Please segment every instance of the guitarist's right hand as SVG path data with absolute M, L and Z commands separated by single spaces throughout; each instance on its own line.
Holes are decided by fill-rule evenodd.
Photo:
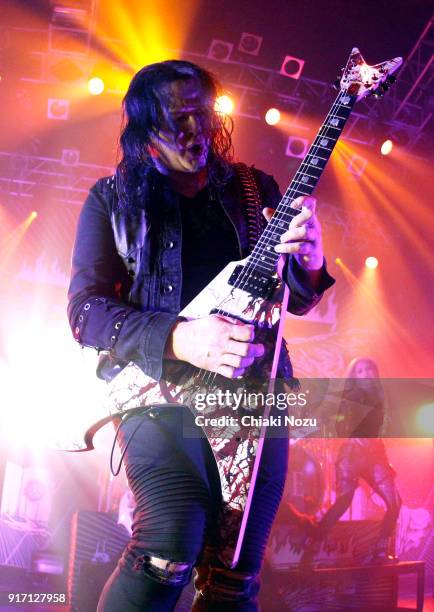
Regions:
M 254 326 L 242 323 L 232 318 L 219 315 L 208 315 L 208 316 L 188 321 L 181 320 L 177 322 L 168 339 L 165 352 L 165 358 L 185 361 L 199 368 L 215 372 L 227 378 L 235 378 L 243 376 L 246 370 L 255 360 L 263 355 L 265 350 L 263 344 L 254 343 Z

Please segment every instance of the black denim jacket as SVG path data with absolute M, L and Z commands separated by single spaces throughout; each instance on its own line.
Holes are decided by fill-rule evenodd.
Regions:
M 112 366 L 118 364 L 117 369 L 132 360 L 147 374 L 157 380 L 161 378 L 165 344 L 179 314 L 182 280 L 181 258 L 182 232 L 178 198 L 161 177 L 153 185 L 146 206 L 139 206 L 132 214 L 118 211 L 115 177 L 101 178 L 92 188 L 80 214 L 72 262 L 72 273 L 68 296 L 68 315 L 74 338 L 83 346 L 93 347 L 109 354 Z M 298 315 L 306 314 L 319 300 L 323 291 L 335 283 L 324 268 L 319 292 L 314 292 L 307 275 L 291 256 L 284 278 L 291 290 L 288 311 Z M 223 207 L 236 229 L 240 250 L 240 259 L 248 255 L 247 223 L 240 205 L 240 187 L 235 175 L 225 186 L 216 192 L 216 203 Z M 263 206 L 276 207 L 281 198 L 277 184 L 272 177 L 254 169 L 261 191 Z M 106 370 L 102 377 L 112 377 Z

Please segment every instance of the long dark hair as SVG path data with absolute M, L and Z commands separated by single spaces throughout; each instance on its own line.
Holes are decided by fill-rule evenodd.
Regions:
M 346 367 L 346 378 L 336 426 L 336 431 L 340 437 L 378 437 L 384 420 L 385 402 L 384 392 L 379 375 L 379 369 L 377 363 L 370 357 L 356 357 Z M 375 376 L 371 379 L 365 379 L 357 378 L 355 374 L 357 365 L 361 362 L 367 362 L 372 368 Z
M 347 367 L 345 373 L 346 377 L 345 392 L 348 396 L 353 392 L 361 389 L 364 390 L 365 394 L 369 392 L 372 401 L 382 402 L 384 399 L 384 393 L 380 378 L 379 368 L 376 362 L 372 358 L 360 356 L 351 360 Z M 369 380 L 368 389 L 364 382 L 366 379 L 358 379 L 355 374 L 357 365 L 362 362 L 365 362 L 369 364 L 373 370 L 374 374 L 373 378 Z
M 140 195 L 140 201 L 146 203 L 149 185 L 157 174 L 149 149 L 151 138 L 161 127 L 164 119 L 163 105 L 167 102 L 163 94 L 166 85 L 175 81 L 195 79 L 207 98 L 214 100 L 221 89 L 219 82 L 210 72 L 188 61 L 176 60 L 169 60 L 145 66 L 133 77 L 123 101 L 123 125 L 119 142 L 121 158 L 116 171 L 116 180 L 119 199 L 119 209 L 127 211 L 134 207 Z M 232 173 L 231 164 L 233 151 L 231 138 L 232 122 L 227 116 L 217 112 L 212 108 L 210 112 L 211 134 L 210 150 L 208 157 L 208 172 L 209 182 L 217 187 L 226 183 Z

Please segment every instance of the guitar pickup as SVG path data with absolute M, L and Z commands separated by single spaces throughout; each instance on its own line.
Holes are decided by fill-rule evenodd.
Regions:
M 243 274 L 244 266 L 237 264 L 228 281 L 229 285 L 234 286 L 247 292 L 254 297 L 259 297 L 267 300 L 272 294 L 278 284 L 278 280 L 276 278 L 268 276 L 254 269 L 250 269 Z

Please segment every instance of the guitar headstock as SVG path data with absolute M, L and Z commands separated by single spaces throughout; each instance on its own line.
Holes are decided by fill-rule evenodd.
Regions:
M 358 48 L 353 48 L 343 73 L 336 83 L 337 88 L 353 96 L 357 96 L 357 101 L 368 95 L 373 94 L 377 96 L 383 95 L 388 88 L 396 79 L 392 75 L 401 65 L 403 61 L 401 57 L 396 58 L 371 66 L 366 63 Z

